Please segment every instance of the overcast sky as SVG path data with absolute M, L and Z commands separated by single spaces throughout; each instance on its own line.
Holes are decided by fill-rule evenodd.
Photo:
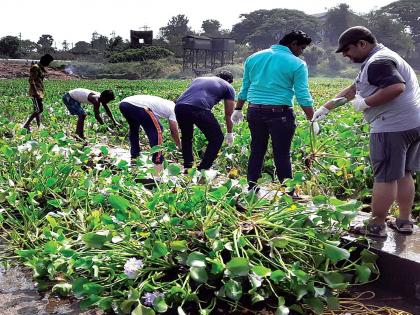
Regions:
M 192 29 L 196 31 L 200 31 L 202 21 L 208 19 L 216 19 L 221 22 L 222 28 L 231 29 L 232 25 L 240 21 L 239 15 L 261 9 L 285 8 L 301 10 L 308 14 L 320 13 L 341 3 L 347 3 L 354 12 L 361 13 L 366 13 L 395 1 L 392 0 L 276 0 L 239 1 L 229 0 L 210 0 L 206 1 L 194 0 L 151 0 L 147 1 L 131 0 L 73 0 L 69 1 L 51 0 L 2 0 L 0 5 L 1 9 L 0 22 L 0 37 L 11 35 L 17 36 L 21 33 L 22 38 L 37 41 L 42 34 L 49 34 L 53 36 L 59 48 L 63 40 L 73 43 L 82 40 L 89 42 L 94 31 L 109 37 L 112 32 L 125 38 L 129 38 L 130 29 L 138 30 L 146 25 L 154 31 L 154 38 L 158 34 L 159 28 L 166 25 L 172 16 L 179 14 L 184 14 L 189 18 Z

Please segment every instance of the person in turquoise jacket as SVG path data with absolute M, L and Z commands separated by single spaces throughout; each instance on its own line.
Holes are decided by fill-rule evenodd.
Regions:
M 295 116 L 293 109 L 293 98 L 296 97 L 297 102 L 303 110 L 308 120 L 312 120 L 313 112 L 313 100 L 309 91 L 308 80 L 308 71 L 306 63 L 298 57 L 311 42 L 311 38 L 302 31 L 291 31 L 282 38 L 278 45 L 273 45 L 269 48 L 255 53 L 247 58 L 244 65 L 243 83 L 238 98 L 232 118 L 233 123 L 238 124 L 243 118 L 242 109 L 246 100 L 248 104 L 247 119 L 251 134 L 251 151 L 248 164 L 247 178 L 249 190 L 258 189 L 257 182 L 261 175 L 265 155 L 270 137 L 272 142 L 274 160 L 276 168 L 276 174 L 280 182 L 287 178 L 292 178 L 292 169 L 290 157 L 291 143 L 296 129 Z M 295 196 L 294 192 L 290 193 Z

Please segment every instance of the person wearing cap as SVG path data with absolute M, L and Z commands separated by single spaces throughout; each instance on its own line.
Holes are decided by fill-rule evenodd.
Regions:
M 412 174 L 420 169 L 420 92 L 419 85 L 415 72 L 405 60 L 395 52 L 378 43 L 374 35 L 367 28 L 360 26 L 355 26 L 344 31 L 339 38 L 337 53 L 341 53 L 354 62 L 361 64 L 361 69 L 354 83 L 339 93 L 338 97 L 343 96 L 350 100 L 355 111 L 363 113 L 365 120 L 370 124 L 370 157 L 374 175 L 374 181 L 372 197 L 372 215 L 370 220 L 364 224 L 352 227 L 351 231 L 355 233 L 380 237 L 387 237 L 385 222 L 391 205 L 396 201 L 399 208 L 399 214 L 398 218 L 387 221 L 388 226 L 402 233 L 413 233 L 413 223 L 410 219 L 411 209 L 413 205 L 415 193 L 415 188 Z M 313 121 L 323 120 L 332 108 L 331 101 L 326 103 L 315 112 Z
M 41 126 L 41 114 L 43 111 L 43 100 L 45 95 L 44 80 L 47 72 L 45 67 L 49 66 L 54 59 L 50 54 L 46 54 L 41 57 L 39 62 L 34 64 L 30 67 L 29 86 L 29 96 L 31 97 L 33 105 L 33 112 L 24 124 L 23 127 L 30 131 L 30 125 L 34 118 L 36 121 L 38 128 Z
M 157 96 L 149 95 L 135 95 L 123 99 L 120 103 L 119 108 L 121 112 L 126 119 L 129 125 L 129 134 L 131 158 L 134 159 L 140 155 L 139 136 L 140 126 L 142 127 L 146 134 L 151 147 L 158 145 L 162 145 L 163 141 L 163 128 L 158 119 L 167 119 L 171 134 L 178 148 L 181 149 L 181 142 L 179 136 L 178 127 L 175 114 L 175 102 Z M 161 151 L 153 153 L 152 160 L 155 165 L 161 165 L 165 159 Z
M 76 127 L 76 135 L 81 139 L 85 139 L 84 132 L 84 122 L 87 116 L 87 114 L 81 105 L 82 104 L 89 104 L 93 105 L 94 115 L 99 124 L 103 125 L 104 121 L 100 115 L 99 111 L 101 104 L 104 108 L 106 113 L 113 123 L 115 127 L 119 126 L 119 125 L 114 118 L 108 106 L 108 102 L 116 99 L 112 90 L 105 90 L 100 93 L 89 89 L 81 88 L 76 88 L 65 93 L 62 99 L 68 110 L 70 114 L 78 116 Z
M 208 142 L 205 152 L 200 163 L 197 168 L 199 170 L 205 170 L 210 169 L 222 145 L 224 137 L 227 145 L 232 145 L 234 137 L 232 132 L 233 126 L 231 117 L 234 107 L 235 91 L 231 84 L 233 81 L 233 75 L 228 71 L 223 71 L 215 76 L 207 77 L 199 77 L 193 80 L 189 87 L 176 101 L 175 110 L 176 117 L 181 133 L 182 152 L 184 168 L 187 169 L 193 166 L 194 161 L 192 144 L 193 140 L 194 125 L 196 125 L 205 136 Z M 224 104 L 225 118 L 227 133 L 225 137 L 217 120 L 212 112 L 213 106 L 222 100 L 224 100 Z
M 255 53 L 247 58 L 244 64 L 243 82 L 232 118 L 235 124 L 240 122 L 243 118 L 242 109 L 246 101 L 249 103 L 247 114 L 248 125 L 251 133 L 250 155 L 248 164 L 247 177 L 249 190 L 258 190 L 257 182 L 261 175 L 262 170 L 269 139 L 271 137 L 277 177 L 281 183 L 288 178 L 292 178 L 292 169 L 290 153 L 292 140 L 296 129 L 295 116 L 293 109 L 293 98 L 296 97 L 297 101 L 303 110 L 308 120 L 312 120 L 313 112 L 313 100 L 309 91 L 308 80 L 308 69 L 306 63 L 299 57 L 312 40 L 304 31 L 291 31 L 282 38 L 278 45 L 273 45 L 269 48 Z M 315 123 L 316 132 L 320 132 Z

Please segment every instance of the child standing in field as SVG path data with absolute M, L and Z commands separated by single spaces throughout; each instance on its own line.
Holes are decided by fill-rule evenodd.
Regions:
M 43 100 L 45 92 L 44 85 L 44 79 L 47 72 L 45 67 L 49 66 L 54 59 L 50 54 L 46 54 L 41 57 L 39 62 L 32 65 L 30 69 L 29 86 L 29 95 L 32 99 L 34 111 L 29 117 L 23 126 L 25 128 L 30 132 L 30 125 L 33 119 L 36 119 L 37 125 L 39 129 L 41 122 L 41 114 L 43 111 Z
M 63 101 L 69 111 L 71 115 L 77 115 L 78 119 L 76 129 L 76 135 L 82 139 L 85 139 L 84 134 L 84 122 L 87 115 L 81 104 L 92 104 L 94 111 L 94 115 L 97 121 L 102 125 L 105 123 L 99 113 L 99 110 L 101 103 L 104 108 L 107 114 L 114 124 L 115 126 L 119 125 L 115 120 L 108 106 L 109 102 L 115 99 L 114 94 L 112 90 L 105 90 L 101 93 L 87 89 L 83 88 L 76 88 L 64 94 Z

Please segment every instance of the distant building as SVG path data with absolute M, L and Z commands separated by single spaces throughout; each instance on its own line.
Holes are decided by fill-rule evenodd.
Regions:
M 137 31 L 131 30 L 130 33 L 130 44 L 132 48 L 140 48 L 144 45 L 152 45 L 153 37 L 153 31 L 147 31 L 149 30 L 141 31 Z
M 215 68 L 223 66 L 227 64 L 233 64 L 233 57 L 235 46 L 235 40 L 228 38 L 213 38 L 202 36 L 189 35 L 182 38 L 183 48 L 183 70 L 190 68 L 192 69 L 197 73 L 204 73 Z

